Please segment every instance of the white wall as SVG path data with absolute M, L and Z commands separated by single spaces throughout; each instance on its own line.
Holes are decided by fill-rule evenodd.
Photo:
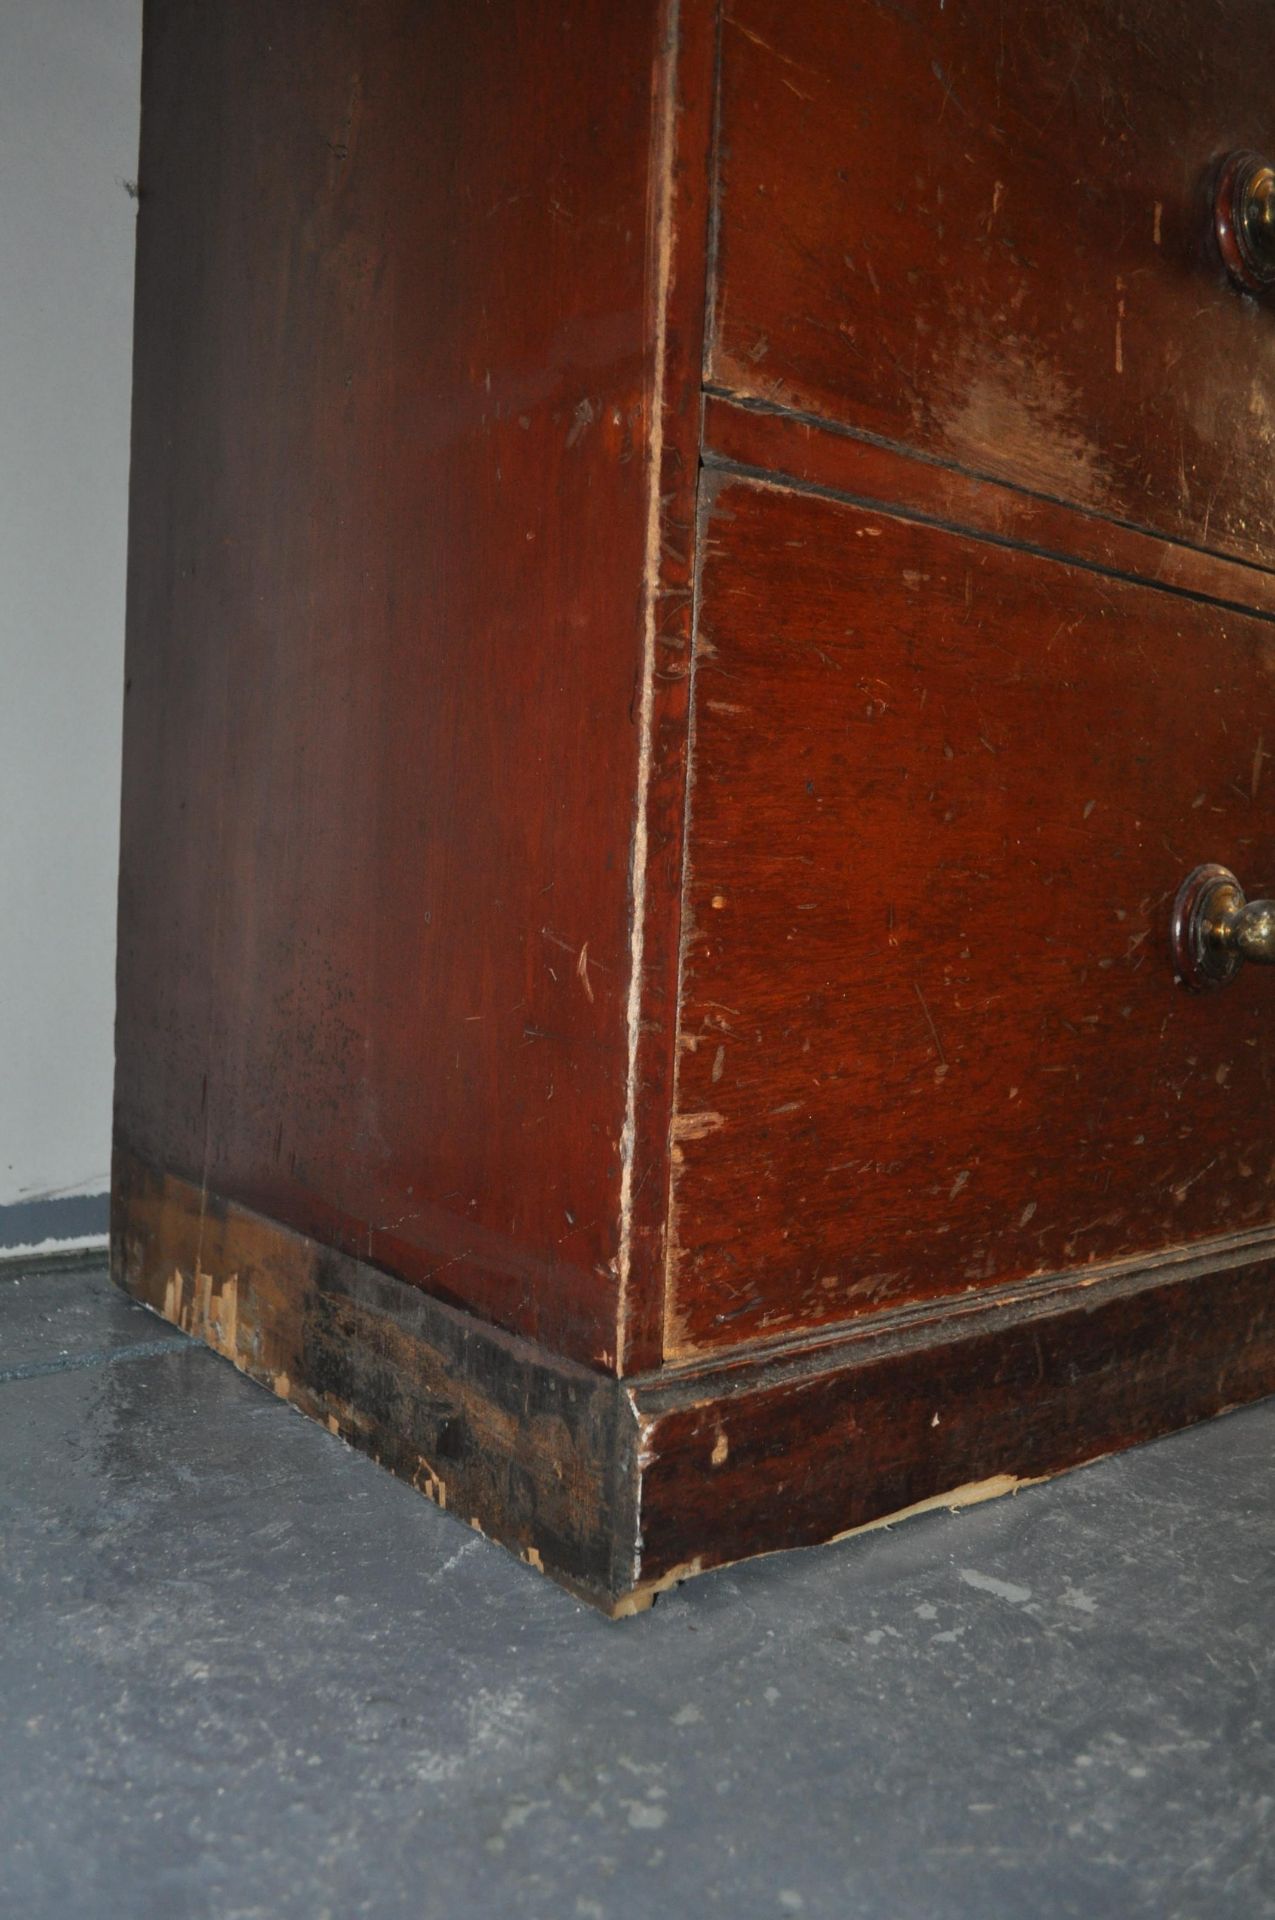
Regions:
M 136 177 L 142 0 L 0 0 L 0 1250 L 18 1239 L 66 1238 L 104 1220 L 104 1204 L 67 1206 L 65 1197 L 105 1192 L 108 1172 L 112 1066 L 113 984 L 135 202 L 124 187 Z

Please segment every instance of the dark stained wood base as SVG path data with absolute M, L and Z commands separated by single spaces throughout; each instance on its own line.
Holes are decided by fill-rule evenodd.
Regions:
M 1054 1277 L 924 1314 L 874 1316 L 861 1332 L 804 1355 L 786 1351 L 699 1377 L 675 1376 L 633 1386 L 642 1422 L 642 1579 L 657 1583 L 755 1553 L 812 1545 L 934 1505 L 958 1506 L 997 1495 L 1238 1406 L 1275 1389 L 1275 1245 L 1255 1238 L 1213 1243 L 1197 1257 Z
M 186 1180 L 151 1170 L 117 1149 L 113 1166 L 112 1277 L 128 1292 L 466 1521 L 606 1612 L 634 1587 L 633 1425 L 614 1380 L 538 1349 L 368 1264 L 201 1190 Z
M 1260 1397 L 1275 1388 L 1275 1238 L 1241 1235 L 1151 1264 L 1090 1269 L 908 1314 L 881 1315 L 810 1344 L 741 1351 L 728 1363 L 618 1379 L 557 1358 L 362 1262 L 117 1154 L 111 1264 L 121 1287 L 514 1553 L 613 1618 L 643 1610 L 659 1591 L 691 1575 L 759 1553 L 812 1545 L 925 1508 L 988 1498 Z

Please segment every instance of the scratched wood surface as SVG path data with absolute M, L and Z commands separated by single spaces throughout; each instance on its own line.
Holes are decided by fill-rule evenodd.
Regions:
M 1275 740 L 1275 636 L 1269 623 L 1023 553 L 786 489 L 720 478 L 706 521 L 697 665 L 667 1349 L 672 1353 L 727 1346 L 928 1298 L 1157 1249 L 1272 1220 L 1270 980 L 1252 968 L 1224 993 L 1192 998 L 1174 984 L 1166 947 L 1170 902 L 1186 871 L 1205 858 L 1230 864 L 1256 895 L 1274 885 L 1267 766 Z
M 1135 576 L 1169 591 L 1275 617 L 1275 574 L 1264 568 L 1162 538 L 1068 504 L 1047 500 L 1007 483 L 976 477 L 813 421 L 710 394 L 704 409 L 704 458 L 709 464 L 748 470 L 811 487 L 842 493 L 867 504 L 881 505 L 958 530 L 978 531 L 998 540 L 1109 572 Z
M 673 1581 L 753 1553 L 813 1543 L 919 1505 L 978 1500 L 1260 1395 L 1275 1379 L 1275 1296 L 1271 1247 L 1235 1235 L 1195 1261 L 1178 1255 L 1141 1270 L 1098 1273 L 1083 1294 L 1065 1284 L 904 1324 L 873 1324 L 851 1339 L 742 1366 L 733 1355 L 681 1372 L 635 1376 L 628 1386 L 489 1326 L 355 1257 L 338 1252 L 120 1152 L 113 1198 L 113 1274 L 127 1291 L 431 1498 L 613 1618 L 637 1612 Z
M 1223 149 L 1267 144 L 1269 19 L 1256 0 L 1035 6 L 745 0 L 716 0 L 517 0 L 489 9 L 454 0 L 146 0 L 121 886 L 114 1260 L 123 1285 L 605 1610 L 628 1610 L 686 1571 L 838 1532 L 958 1488 L 1051 1471 L 1254 1395 L 1271 1381 L 1268 981 L 1191 1001 L 1166 961 L 1168 902 L 1195 861 L 1227 861 L 1253 893 L 1275 890 L 1271 849 L 1275 315 L 1226 287 L 1207 238 L 1206 173 Z
M 1272 564 L 1275 313 L 1230 288 L 1212 242 L 1206 183 L 1216 160 L 1232 148 L 1275 149 L 1275 109 L 1267 80 L 1275 50 L 1275 17 L 1263 0 L 1204 6 L 1197 0 L 1042 0 L 1029 6 L 935 0 L 728 0 L 723 27 L 719 240 L 709 378 L 717 385 L 869 431 L 922 453 L 1187 540 Z
M 134 1153 L 601 1366 L 614 1363 L 629 1049 L 630 889 L 647 627 L 651 421 L 655 412 L 659 70 L 671 47 L 660 5 L 506 4 L 152 0 L 146 15 L 119 972 L 117 1139 Z M 668 1103 L 649 1123 L 643 1183 L 662 1195 Z M 693 284 L 683 353 L 698 370 L 700 312 Z M 674 827 L 655 821 L 652 849 L 680 848 L 680 786 Z M 682 462 L 694 476 L 697 411 Z M 695 94 L 708 127 L 707 74 Z
M 607 1609 L 632 1586 L 636 1529 L 634 1458 L 621 1394 L 613 1379 L 496 1329 L 361 1260 L 315 1241 L 119 1151 L 113 1184 L 112 1265 L 117 1283 L 257 1381 L 537 1568 L 548 1571 L 590 1603 Z
M 635 705 L 641 741 L 633 850 L 632 946 L 629 978 L 630 1074 L 621 1188 L 617 1368 L 624 1372 L 658 1364 L 662 1352 L 669 1131 L 675 1075 L 684 807 L 703 404 L 702 380 L 718 0 L 671 0 L 654 72 L 653 169 L 657 196 L 652 267 L 654 348 L 663 383 L 653 402 L 652 460 L 659 477 L 649 503 L 644 672 Z
M 1016 1487 L 1257 1399 L 1275 1387 L 1275 1266 L 1269 1241 L 1264 1248 L 1213 1247 L 1204 1262 L 1174 1261 L 1123 1277 L 1105 1276 L 1090 1291 L 1064 1288 L 1042 1301 L 912 1329 L 873 1329 L 816 1357 L 640 1383 L 633 1391 L 640 1421 L 642 1580 L 652 1587 L 759 1551 L 808 1546 L 923 1506 L 955 1507 L 1013 1492 Z

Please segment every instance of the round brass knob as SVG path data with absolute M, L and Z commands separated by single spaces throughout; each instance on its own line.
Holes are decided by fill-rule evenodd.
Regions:
M 1215 231 L 1222 259 L 1232 279 L 1248 292 L 1263 292 L 1275 285 L 1275 166 L 1253 152 L 1235 152 L 1223 162 L 1214 199 Z
M 1243 960 L 1275 965 L 1275 900 L 1248 901 L 1238 879 L 1230 870 L 1213 862 L 1195 867 L 1179 888 L 1173 911 L 1171 937 L 1173 963 L 1178 980 L 1190 990 L 1201 991 L 1227 984 L 1236 974 Z

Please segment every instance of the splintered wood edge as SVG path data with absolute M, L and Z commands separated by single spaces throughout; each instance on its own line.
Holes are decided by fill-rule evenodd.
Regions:
M 504 1333 L 363 1262 L 199 1189 L 185 1179 L 151 1170 L 117 1147 L 112 1222 L 112 1275 L 127 1292 L 474 1528 L 605 1613 L 631 1586 L 634 1476 L 615 1382 Z
M 707 1566 L 700 1558 L 675 1567 L 624 1597 L 608 1617 L 620 1618 L 650 1609 L 660 1595 L 704 1573 L 724 1571 L 756 1559 L 771 1558 L 781 1553 L 810 1551 L 878 1531 L 887 1531 L 924 1514 L 945 1511 L 954 1514 L 964 1508 L 1008 1497 L 1028 1487 L 1041 1485 L 1063 1473 L 1097 1463 L 1101 1456 L 1077 1463 L 1075 1469 L 1061 1468 L 1058 1474 L 1020 1478 L 1008 1473 L 1001 1473 L 924 1498 L 911 1505 L 846 1528 L 808 1546 L 763 1548 L 732 1560 L 716 1561 Z
M 994 1300 L 982 1314 L 952 1307 L 919 1324 L 884 1326 L 818 1352 L 766 1357 L 704 1375 L 664 1375 L 626 1383 L 639 1426 L 641 1564 L 634 1583 L 653 1589 L 757 1554 L 822 1544 L 943 1507 L 957 1508 L 1019 1490 L 1122 1449 L 1238 1407 L 1275 1390 L 1275 1241 L 1270 1236 L 1191 1247 L 1185 1254 L 1107 1273 L 1064 1276 L 1046 1292 Z
M 1275 1389 L 1275 1245 L 1269 1240 L 1222 1243 L 1101 1278 L 1085 1273 L 1048 1294 L 945 1315 L 929 1325 L 881 1327 L 817 1352 L 760 1355 L 691 1375 L 667 1374 L 620 1380 L 559 1359 L 360 1261 L 116 1151 L 112 1271 L 125 1290 L 572 1594 L 614 1620 L 634 1616 L 685 1579 L 756 1556 L 846 1539 L 927 1513 L 1001 1497 L 1137 1442 L 1241 1405 Z

